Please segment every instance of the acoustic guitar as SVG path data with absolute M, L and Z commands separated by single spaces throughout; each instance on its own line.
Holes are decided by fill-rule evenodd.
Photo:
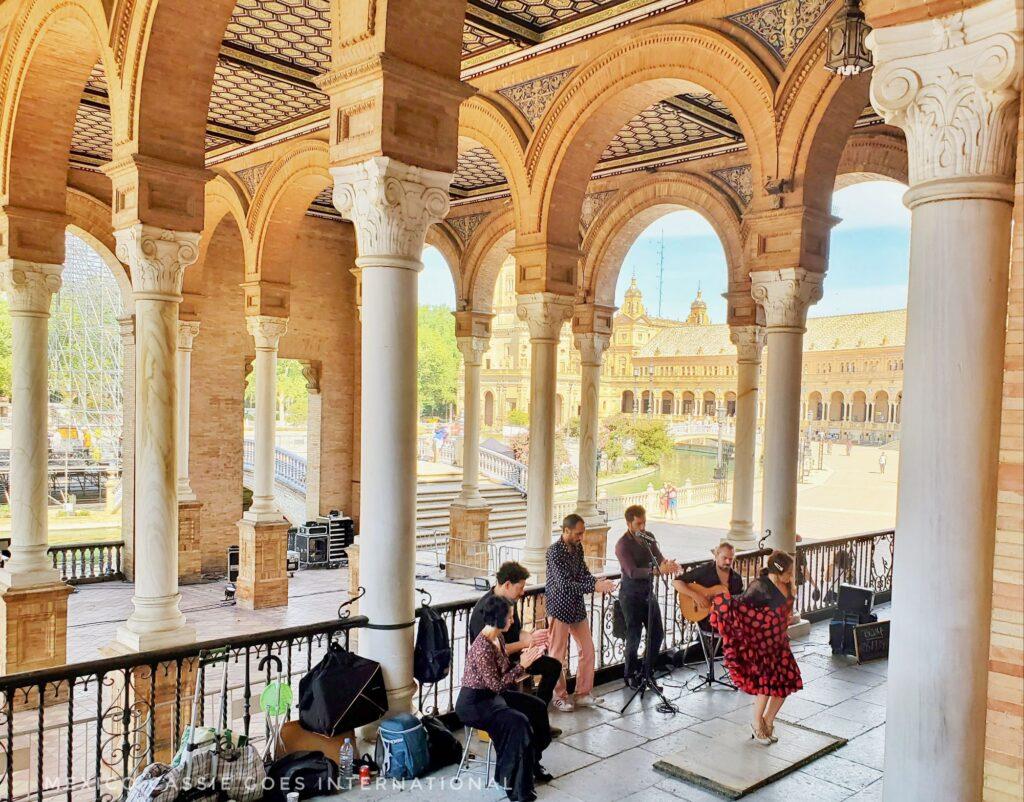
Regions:
M 694 600 L 677 589 L 678 603 L 682 615 L 685 620 L 696 623 L 708 617 L 710 613 L 710 606 L 701 610 Z M 685 583 L 688 588 L 697 592 L 709 600 L 716 595 L 721 594 L 729 595 L 729 591 L 724 585 L 720 584 L 710 587 L 705 587 L 696 583 Z

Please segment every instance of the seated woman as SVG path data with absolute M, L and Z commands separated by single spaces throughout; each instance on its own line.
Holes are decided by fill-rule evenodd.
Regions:
M 742 595 L 728 598 L 721 594 L 712 598 L 711 623 L 723 636 L 724 663 L 737 687 L 744 692 L 755 696 L 751 728 L 752 738 L 765 745 L 777 742 L 774 732 L 774 721 L 787 696 L 803 688 L 800 671 L 789 645 L 788 624 L 792 607 L 793 558 L 784 552 L 774 551 L 768 557 L 767 566 Z
M 518 664 L 511 664 L 506 653 L 503 634 L 512 623 L 512 605 L 500 596 L 494 595 L 486 600 L 481 610 L 484 626 L 470 647 L 460 693 L 456 703 L 456 712 L 463 724 L 487 732 L 496 747 L 497 758 L 494 779 L 504 788 L 511 802 L 530 802 L 535 799 L 535 780 L 546 781 L 551 779 L 540 763 L 540 757 L 551 741 L 551 736 L 546 703 L 537 698 L 514 690 L 516 683 L 527 676 L 529 666 L 543 654 L 544 646 L 531 647 L 523 650 Z

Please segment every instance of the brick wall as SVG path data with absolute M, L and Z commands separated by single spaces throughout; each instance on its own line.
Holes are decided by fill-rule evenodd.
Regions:
M 999 473 L 989 676 L 984 799 L 988 802 L 999 802 L 1024 799 L 1024 242 L 1024 127 L 1018 127 L 1017 167 L 1005 361 Z

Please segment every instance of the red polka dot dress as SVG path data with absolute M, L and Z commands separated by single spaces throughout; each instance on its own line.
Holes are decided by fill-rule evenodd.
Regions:
M 730 598 L 720 594 L 712 599 L 711 624 L 723 637 L 724 664 L 736 686 L 746 694 L 785 697 L 803 688 L 799 668 L 791 650 L 787 632 L 791 603 L 767 577 L 753 581 L 743 595 Z

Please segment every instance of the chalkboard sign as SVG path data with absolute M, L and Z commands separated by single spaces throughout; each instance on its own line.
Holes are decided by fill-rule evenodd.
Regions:
M 886 620 L 865 624 L 854 627 L 854 641 L 855 651 L 858 663 L 862 663 L 878 659 L 883 659 L 888 657 L 890 635 L 890 620 Z

